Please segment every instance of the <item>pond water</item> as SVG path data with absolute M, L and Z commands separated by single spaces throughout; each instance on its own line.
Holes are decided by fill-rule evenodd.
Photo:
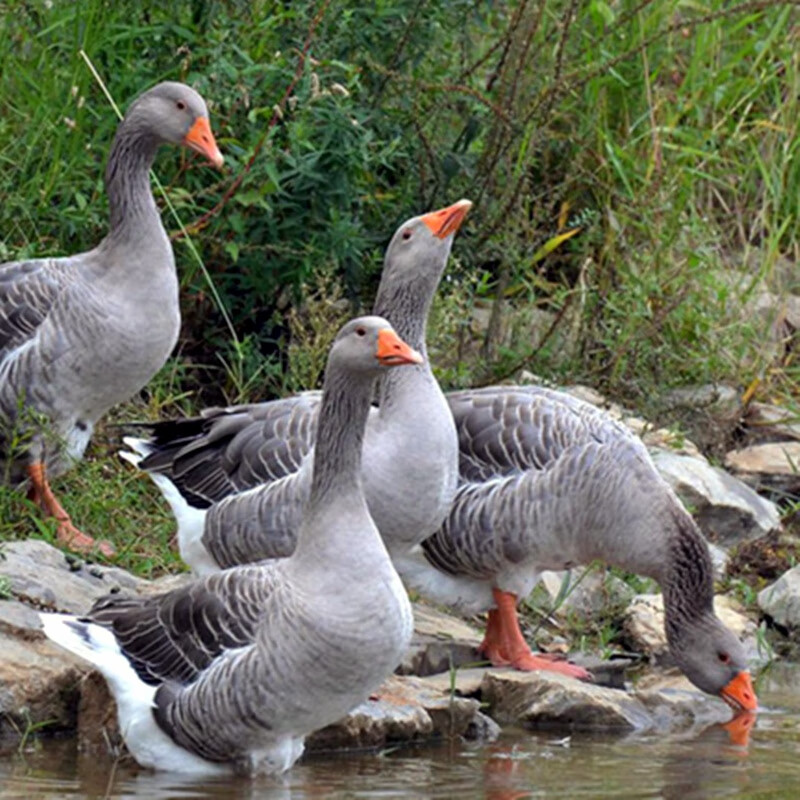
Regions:
M 715 726 L 690 734 L 664 736 L 580 734 L 564 737 L 562 732 L 506 730 L 497 742 L 487 745 L 445 744 L 418 748 L 404 747 L 386 752 L 307 757 L 281 779 L 236 779 L 192 781 L 173 776 L 142 771 L 126 763 L 78 754 L 73 740 L 40 740 L 24 751 L 0 758 L 0 800 L 45 800 L 104 797 L 131 800 L 228 800 L 316 800 L 320 798 L 487 798 L 491 800 L 522 800 L 526 798 L 659 798 L 687 800 L 714 798 L 800 798 L 800 666 L 777 664 L 759 679 L 757 686 L 762 708 L 748 735 L 749 725 Z

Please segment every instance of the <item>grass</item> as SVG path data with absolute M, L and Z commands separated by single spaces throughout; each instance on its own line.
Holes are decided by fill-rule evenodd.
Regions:
M 205 95 L 229 172 L 216 176 L 186 153 L 164 150 L 155 166 L 172 206 L 193 235 L 194 252 L 173 216 L 163 214 L 175 242 L 184 322 L 179 350 L 138 405 L 116 412 L 113 419 L 192 412 L 206 404 L 257 400 L 316 385 L 331 329 L 341 317 L 371 305 L 383 248 L 400 220 L 465 196 L 476 202 L 433 310 L 429 349 L 438 377 L 448 389 L 517 377 L 523 368 L 559 383 L 586 382 L 661 424 L 667 413 L 664 398 L 670 387 L 716 382 L 753 388 L 747 399 L 774 401 L 800 415 L 800 371 L 796 333 L 778 341 L 751 304 L 767 289 L 780 298 L 800 289 L 796 266 L 800 255 L 800 108 L 797 3 L 784 0 L 682 2 L 678 0 L 494 3 L 380 0 L 368 10 L 337 0 L 292 3 L 180 0 L 174 3 L 0 2 L 0 260 L 77 252 L 96 245 L 107 225 L 102 169 L 117 118 L 81 53 L 85 53 L 121 107 L 159 79 L 186 80 Z M 117 543 L 125 563 L 146 574 L 176 566 L 167 545 L 172 528 L 151 486 L 113 458 L 115 430 L 106 426 L 95 439 L 86 462 L 58 483 L 75 521 Z M 7 491 L 0 498 L 0 532 L 6 538 L 38 531 L 26 501 Z M 692 422 L 680 420 L 682 429 L 694 439 Z

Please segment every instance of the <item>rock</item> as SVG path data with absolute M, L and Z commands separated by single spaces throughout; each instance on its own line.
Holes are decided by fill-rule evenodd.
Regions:
M 759 496 L 746 484 L 722 470 L 712 466 L 703 459 L 693 458 L 664 451 L 655 451 L 652 455 L 654 463 L 662 476 L 690 509 L 703 532 L 712 540 L 724 546 L 728 546 L 762 536 L 780 525 L 780 515 L 775 504 Z
M 347 749 L 369 747 L 382 747 L 395 742 L 411 742 L 443 737 L 450 738 L 465 736 L 468 730 L 473 735 L 480 729 L 489 730 L 493 727 L 475 719 L 481 706 L 477 700 L 450 694 L 449 690 L 443 690 L 438 683 L 428 683 L 428 679 L 405 676 L 392 676 L 381 686 L 376 700 L 369 700 L 356 708 L 341 721 L 314 733 L 307 741 L 307 750 Z
M 721 384 L 707 384 L 700 386 L 693 386 L 676 388 L 664 393 L 663 400 L 665 407 L 673 409 L 678 408 L 703 409 L 712 412 L 715 418 L 731 419 L 738 417 L 741 407 L 741 400 L 739 391 L 734 387 Z
M 555 616 L 564 619 L 574 616 L 582 620 L 596 619 L 600 615 L 611 615 L 616 608 L 625 608 L 636 593 L 625 582 L 608 571 L 591 568 L 575 570 L 573 575 L 566 571 L 546 571 L 541 574 L 540 583 L 546 590 L 552 604 L 557 600 L 561 592 L 565 579 L 570 578 L 568 593 L 562 603 L 553 612 Z
M 0 575 L 7 578 L 11 595 L 29 605 L 47 610 L 71 613 L 86 613 L 97 598 L 122 590 L 135 591 L 146 582 L 119 568 L 88 564 L 76 556 L 68 556 L 44 541 L 35 540 L 4 542 L 0 562 Z
M 659 594 L 637 595 L 630 605 L 626 613 L 624 626 L 634 648 L 650 656 L 657 664 L 662 663 L 671 664 L 672 660 L 664 631 L 664 615 L 663 596 Z M 742 611 L 741 607 L 732 599 L 722 594 L 714 597 L 714 608 L 717 615 L 726 626 L 736 635 L 743 644 L 749 660 L 758 661 L 760 657 L 756 640 L 757 626 Z
M 492 717 L 502 723 L 515 723 L 531 728 L 543 727 L 576 730 L 668 731 L 683 730 L 712 722 L 729 720 L 730 712 L 721 700 L 692 691 L 683 693 L 650 691 L 629 693 L 585 683 L 554 673 L 522 673 L 505 670 L 488 670 L 485 675 L 481 687 L 481 699 Z
M 744 420 L 749 433 L 755 434 L 761 440 L 780 440 L 789 439 L 800 440 L 800 421 L 795 413 L 780 407 L 752 401 L 747 408 Z
M 413 603 L 415 628 L 410 648 L 396 672 L 401 675 L 425 676 L 449 671 L 451 667 L 459 667 L 480 662 L 483 660 L 477 649 L 482 640 L 482 634 L 470 625 L 455 617 L 443 613 L 424 603 Z
M 796 492 L 800 490 L 800 441 L 783 441 L 754 445 L 727 453 L 725 459 L 726 466 L 738 474 L 750 485 L 775 489 L 785 492 Z
M 77 706 L 77 688 L 81 678 L 87 671 L 87 665 L 49 642 L 41 632 L 37 613 L 16 600 L 1 600 L 0 605 L 0 738 L 23 735 L 30 725 L 47 731 L 70 730 L 75 727 Z
M 776 581 L 759 592 L 757 599 L 758 604 L 762 611 L 777 624 L 792 631 L 800 629 L 800 565 L 787 571 Z
M 730 561 L 730 556 L 727 550 L 712 542 L 708 544 L 713 566 L 714 576 L 715 581 L 721 580 L 726 575 L 728 564 Z

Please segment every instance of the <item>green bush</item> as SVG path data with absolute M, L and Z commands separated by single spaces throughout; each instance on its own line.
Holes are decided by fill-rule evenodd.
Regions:
M 297 383 L 283 374 L 291 331 L 286 316 L 319 271 L 336 276 L 348 298 L 369 306 L 386 241 L 401 219 L 467 196 L 477 204 L 455 247 L 458 266 L 437 311 L 442 354 L 453 353 L 452 338 L 484 340 L 458 349 L 467 361 L 442 365 L 442 377 L 457 384 L 500 378 L 522 366 L 560 379 L 583 379 L 641 403 L 665 386 L 713 379 L 747 383 L 771 364 L 755 351 L 761 331 L 736 315 L 756 277 L 770 278 L 781 257 L 797 255 L 800 176 L 797 127 L 800 78 L 794 3 L 711 0 L 700 8 L 675 0 L 493 2 L 382 0 L 374 4 L 181 0 L 175 3 L 92 1 L 78 2 L 0 1 L 0 259 L 87 249 L 102 236 L 106 221 L 101 172 L 116 120 L 78 51 L 83 47 L 121 105 L 161 78 L 187 80 L 207 97 L 229 171 L 221 178 L 187 155 L 162 155 L 156 167 L 184 223 L 205 220 L 193 238 L 237 330 L 238 346 L 232 339 L 196 260 L 175 241 L 183 285 L 183 357 L 209 386 L 202 401 L 268 395 Z M 488 332 L 468 327 L 460 311 L 501 298 Z M 240 185 L 215 213 L 234 177 L 248 169 Z M 297 72 L 298 80 L 274 125 L 270 122 Z M 551 323 L 526 321 L 534 311 L 553 314 Z M 746 263 L 738 280 L 723 277 Z M 222 370 L 212 382 L 201 369 Z

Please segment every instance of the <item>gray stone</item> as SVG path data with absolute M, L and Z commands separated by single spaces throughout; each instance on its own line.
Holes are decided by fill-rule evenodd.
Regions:
M 0 575 L 7 578 L 11 594 L 28 605 L 46 610 L 70 613 L 86 613 L 97 598 L 121 590 L 135 591 L 146 582 L 119 568 L 87 564 L 75 556 L 66 556 L 59 550 L 40 540 L 4 542 L 0 551 Z
M 88 671 L 88 665 L 46 640 L 39 628 L 36 613 L 16 601 L 0 601 L 0 738 L 22 736 L 28 727 L 34 725 L 48 732 L 74 729 L 76 722 L 77 688 L 83 675 Z
M 491 716 L 501 723 L 521 724 L 533 728 L 562 728 L 571 730 L 666 731 L 684 730 L 717 721 L 727 721 L 730 717 L 730 711 L 721 700 L 703 695 L 696 691 L 678 694 L 666 692 L 626 692 L 585 683 L 554 673 L 537 672 L 522 673 L 505 670 L 487 670 L 481 686 L 481 700 Z
M 707 384 L 700 386 L 694 386 L 675 388 L 665 393 L 662 399 L 666 408 L 676 408 L 704 409 L 712 412 L 716 417 L 731 418 L 738 416 L 741 406 L 740 392 L 734 387 L 721 384 Z
M 800 628 L 800 565 L 787 571 L 776 581 L 759 592 L 757 600 L 760 609 L 776 623 L 785 628 L 795 631 Z
M 426 676 L 448 671 L 453 667 L 462 667 L 484 661 L 477 649 L 482 640 L 482 634 L 473 627 L 460 619 L 443 613 L 424 603 L 413 603 L 415 628 L 410 648 L 396 671 L 400 675 Z
M 800 491 L 800 441 L 783 441 L 754 445 L 727 453 L 725 459 L 726 466 L 740 476 L 750 485 L 792 492 Z
M 800 420 L 796 414 L 784 408 L 757 402 L 753 402 L 747 407 L 744 420 L 749 433 L 754 434 L 760 439 L 778 440 L 789 439 L 800 440 Z
M 780 526 L 780 515 L 775 504 L 761 497 L 747 485 L 723 470 L 712 466 L 705 459 L 694 458 L 659 450 L 652 453 L 654 463 L 662 476 L 672 487 L 684 503 L 689 507 L 702 530 L 710 539 L 724 546 L 728 546 L 760 537 Z

